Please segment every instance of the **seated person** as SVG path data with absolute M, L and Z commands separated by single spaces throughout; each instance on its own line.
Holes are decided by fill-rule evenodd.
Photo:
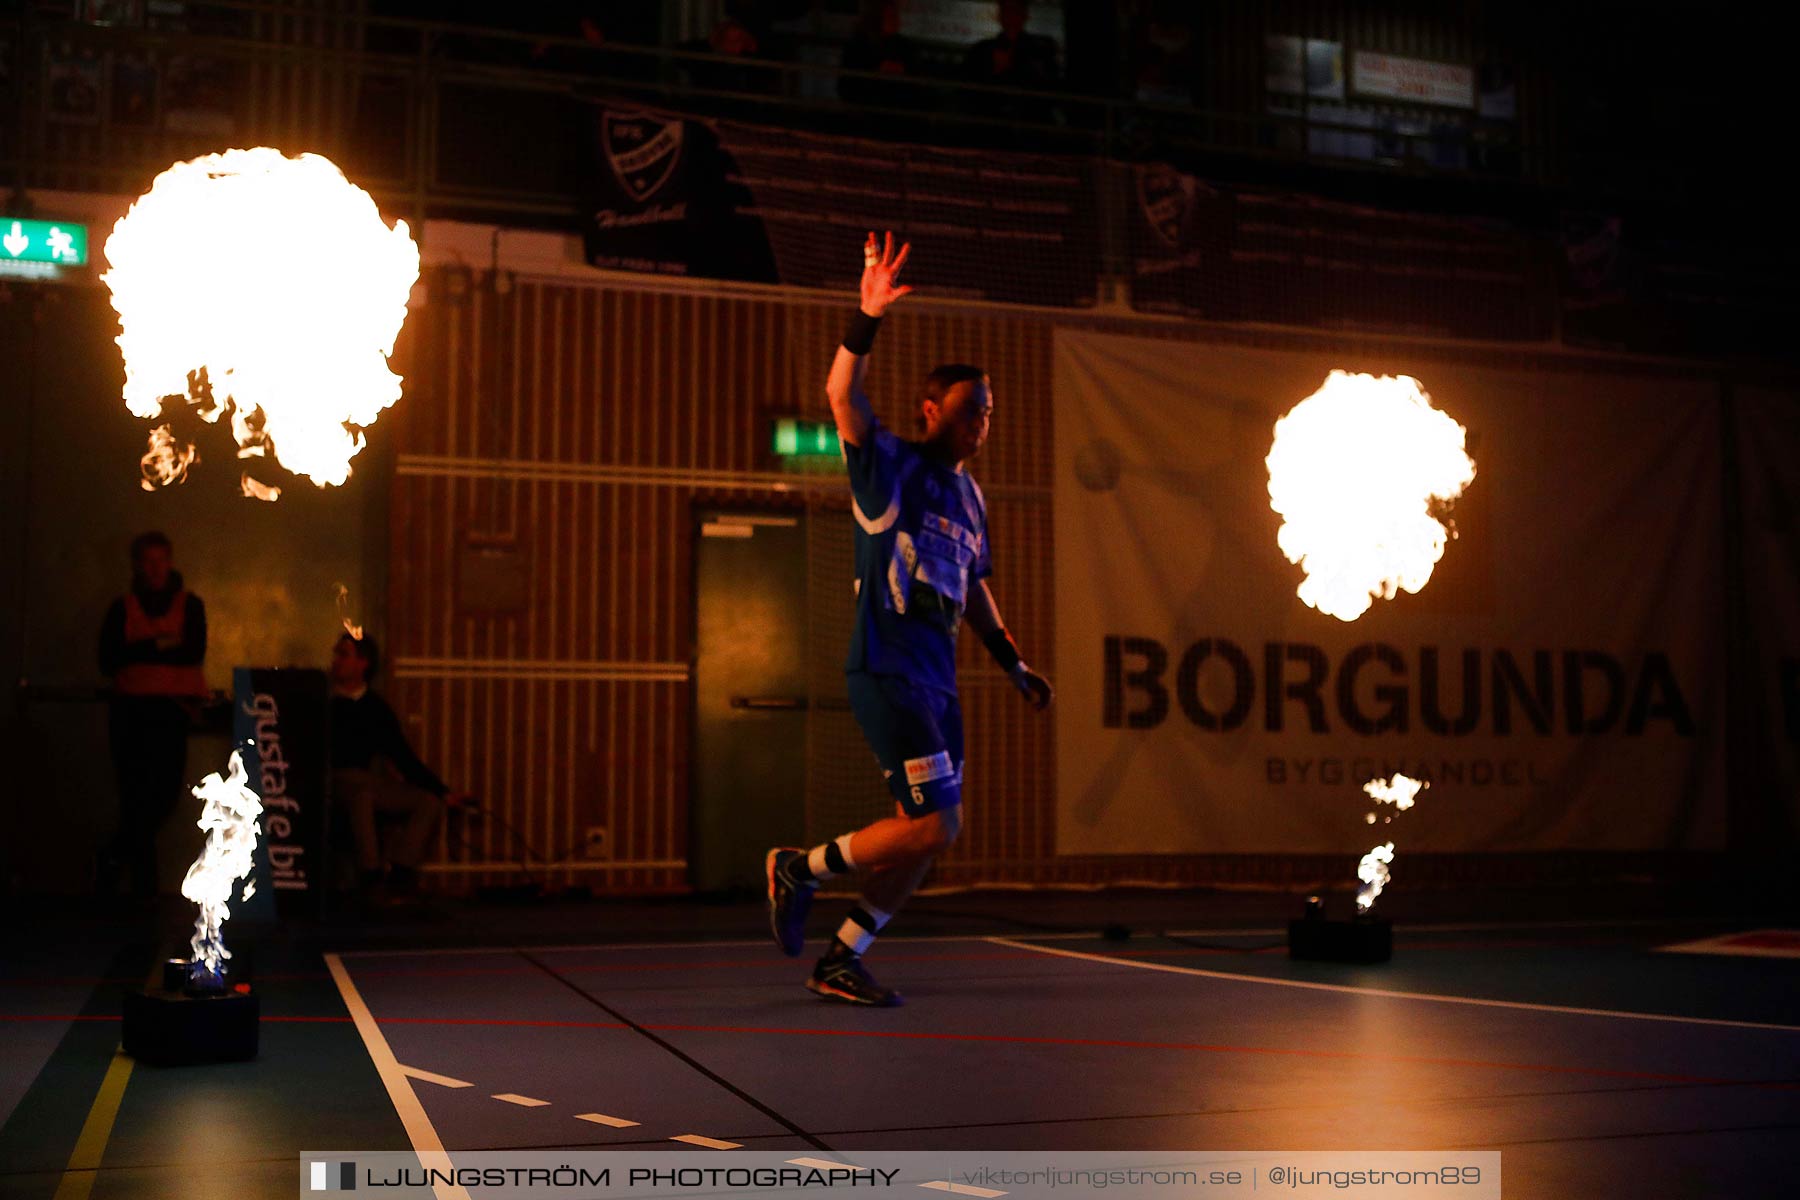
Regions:
M 756 4 L 748 0 L 727 0 L 708 37 L 682 42 L 678 49 L 712 57 L 687 60 L 685 66 L 691 85 L 704 90 L 741 93 L 778 93 L 782 85 L 782 76 L 775 70 L 752 65 L 736 66 L 722 60 L 735 59 L 747 64 L 774 59 L 773 35 Z
M 843 48 L 841 63 L 845 69 L 900 77 L 917 76 L 920 72 L 920 56 L 916 44 L 900 32 L 901 22 L 898 0 L 882 0 L 859 26 L 855 35 Z M 895 108 L 918 107 L 926 94 L 904 83 L 896 84 L 850 76 L 839 76 L 838 94 L 845 102 L 875 108 Z
M 368 686 L 379 665 L 378 650 L 372 638 L 343 634 L 334 645 L 331 668 L 330 757 L 334 801 L 349 815 L 362 885 L 367 890 L 382 880 L 383 862 L 375 821 L 376 813 L 404 816 L 404 823 L 390 849 L 389 894 L 404 895 L 417 891 L 419 866 L 447 805 L 460 807 L 468 797 L 451 791 L 419 758 L 409 745 L 395 711 Z
M 965 58 L 965 69 L 970 82 L 1042 90 L 1054 87 L 1060 76 L 1056 42 L 1051 38 L 1026 32 L 1029 9 L 1028 0 L 1000 0 L 998 7 L 1000 33 L 976 43 L 968 49 Z

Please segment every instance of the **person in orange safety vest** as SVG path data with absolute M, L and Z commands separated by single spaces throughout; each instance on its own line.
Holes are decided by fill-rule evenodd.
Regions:
M 209 694 L 202 670 L 207 638 L 205 608 L 199 597 L 186 590 L 180 573 L 173 569 L 171 542 L 163 533 L 152 531 L 141 534 L 131 542 L 132 586 L 107 612 L 99 639 L 99 669 L 113 681 L 109 715 L 109 742 L 120 806 L 117 830 L 100 857 L 101 890 L 110 891 L 122 869 L 129 872 L 132 894 L 142 897 L 156 894 L 156 840 L 158 831 L 181 800 L 185 787 L 187 738 L 200 702 Z

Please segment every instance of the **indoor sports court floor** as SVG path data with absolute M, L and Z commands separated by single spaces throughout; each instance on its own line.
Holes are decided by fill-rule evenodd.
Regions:
M 1078 917 L 1120 914 L 1100 899 L 922 898 L 913 937 L 884 937 L 869 963 L 908 997 L 905 1008 L 870 1012 L 817 1000 L 800 987 L 808 962 L 782 959 L 757 933 L 756 909 L 654 910 L 626 936 L 582 942 L 524 913 L 473 931 L 462 921 L 385 939 L 440 944 L 392 949 L 346 931 L 339 948 L 265 947 L 262 1052 L 256 1063 L 158 1070 L 117 1055 L 119 993 L 146 973 L 151 947 L 52 937 L 7 960 L 0 998 L 0 1197 L 292 1196 L 301 1150 L 646 1148 L 812 1152 L 893 1149 L 1500 1149 L 1506 1197 L 1791 1195 L 1800 1109 L 1800 963 L 1791 931 L 1682 953 L 1667 947 L 1743 932 L 1745 925 L 1697 917 L 1398 921 L 1394 962 L 1365 968 L 1289 962 L 1278 923 L 1290 897 L 1224 898 L 1225 920 L 1189 928 L 1156 918 L 1208 910 L 1208 900 L 1160 895 L 1123 901 L 1137 933 L 1123 941 L 1078 928 Z M 828 929 L 833 905 L 823 900 L 814 927 Z

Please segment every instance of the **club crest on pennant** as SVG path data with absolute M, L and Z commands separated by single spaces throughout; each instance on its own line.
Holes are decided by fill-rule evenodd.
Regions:
M 1163 164 L 1152 164 L 1138 168 L 1137 175 L 1138 198 L 1146 224 L 1170 247 L 1180 247 L 1194 209 L 1196 194 L 1196 184 L 1194 178 Z
M 601 124 L 602 147 L 610 167 L 632 200 L 641 203 L 653 196 L 669 179 L 681 157 L 684 129 L 682 120 L 660 118 L 644 112 L 632 113 L 603 113 Z

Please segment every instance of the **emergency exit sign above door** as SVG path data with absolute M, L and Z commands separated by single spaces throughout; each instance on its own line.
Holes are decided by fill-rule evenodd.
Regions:
M 771 450 L 780 459 L 828 458 L 835 459 L 841 455 L 836 428 L 832 422 L 797 418 L 776 418 L 773 423 Z
M 74 267 L 86 265 L 88 258 L 88 235 L 85 225 L 68 222 L 50 222 L 0 216 L 0 261 L 35 262 Z

